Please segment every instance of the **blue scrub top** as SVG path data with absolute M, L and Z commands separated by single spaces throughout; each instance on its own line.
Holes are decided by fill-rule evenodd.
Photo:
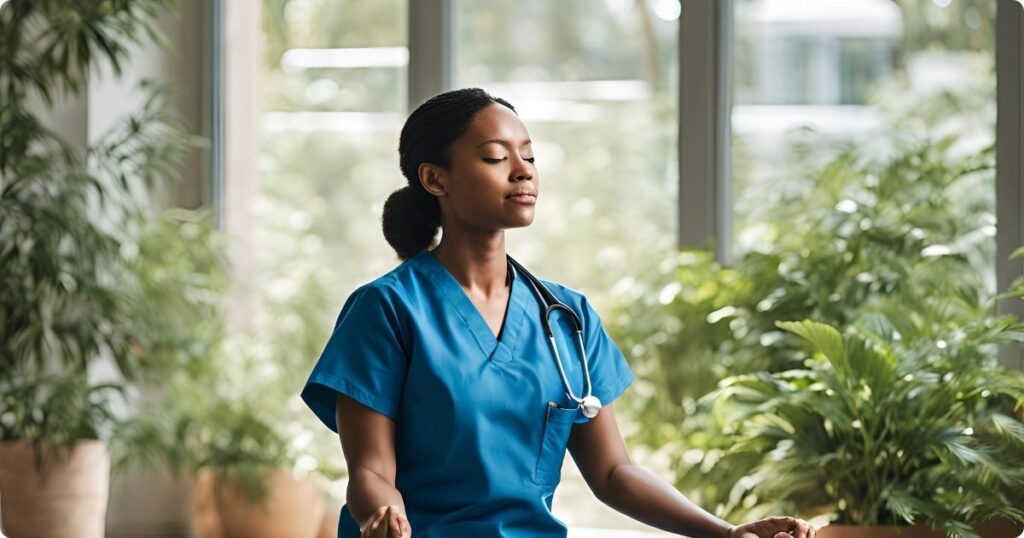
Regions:
M 566 395 L 543 327 L 540 302 L 523 275 L 514 277 L 499 340 L 455 278 L 430 250 L 424 250 L 381 276 L 356 288 L 344 303 L 333 332 L 300 394 L 303 400 L 326 426 L 336 433 L 335 404 L 339 392 L 395 420 L 396 489 L 401 493 L 414 537 L 490 536 L 494 537 L 566 538 L 568 528 L 551 513 L 552 496 L 557 486 L 572 424 L 589 421 Z M 614 401 L 635 379 L 623 354 L 603 328 L 597 313 L 581 292 L 541 278 L 555 296 L 574 310 L 582 323 L 594 394 L 606 405 Z M 564 313 L 552 313 L 551 320 L 566 374 L 576 395 L 583 393 L 582 370 L 574 328 Z M 339 538 L 359 538 L 359 530 L 346 505 L 341 510 Z

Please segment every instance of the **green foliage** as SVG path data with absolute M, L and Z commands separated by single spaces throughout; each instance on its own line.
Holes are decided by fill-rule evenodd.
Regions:
M 175 120 L 166 113 L 166 89 L 152 86 L 153 92 L 142 110 L 83 154 L 38 126 L 13 121 L 3 127 L 34 132 L 41 143 L 24 156 L 0 152 L 10 166 L 0 171 L 0 255 L 6 269 L 0 277 L 0 292 L 5 298 L 0 315 L 3 363 L 13 368 L 42 368 L 50 362 L 82 368 L 100 352 L 108 352 L 128 378 L 138 373 L 130 347 L 134 338 L 124 323 L 134 277 L 122 246 L 130 243 L 143 216 L 138 202 L 131 198 L 134 189 L 148 188 L 158 181 L 173 177 L 174 167 L 189 139 L 177 131 Z
M 133 303 L 132 330 L 140 336 L 137 353 L 145 367 L 137 385 L 144 396 L 134 417 L 120 425 L 114 444 L 115 469 L 134 465 L 165 468 L 179 476 L 191 473 L 206 465 L 242 470 L 237 478 L 259 494 L 265 493 L 255 471 L 262 465 L 276 467 L 284 464 L 281 447 L 285 442 L 261 412 L 249 403 L 228 401 L 218 389 L 219 377 L 226 374 L 220 352 L 227 334 L 224 325 L 223 301 L 230 279 L 224 237 L 215 230 L 210 212 L 173 209 L 146 223 L 134 248 L 133 271 L 139 278 L 139 296 L 147 299 Z
M 147 35 L 155 39 L 154 18 L 173 3 L 168 0 L 105 1 L 101 0 L 71 2 L 10 0 L 0 8 L 0 266 L 0 387 L 0 395 L 6 403 L 2 417 L 4 439 L 25 438 L 36 444 L 68 445 L 78 438 L 104 438 L 116 422 L 114 401 L 102 395 L 111 390 L 124 391 L 123 381 L 138 378 L 141 367 L 137 354 L 141 339 L 134 323 L 135 304 L 145 300 L 140 291 L 129 248 L 143 220 L 147 194 L 156 184 L 176 178 L 184 150 L 199 140 L 185 134 L 182 122 L 167 112 L 168 87 L 146 81 L 141 87 L 148 97 L 140 109 L 88 146 L 68 142 L 43 125 L 36 101 L 50 107 L 59 97 L 72 97 L 81 90 L 89 68 L 106 61 L 118 74 L 132 47 Z M 95 384 L 90 366 L 101 359 L 114 361 L 123 379 Z
M 923 144 L 908 148 L 888 162 L 874 163 L 849 150 L 809 179 L 820 189 L 788 201 L 782 210 L 791 216 L 778 221 L 789 230 L 779 241 L 742 257 L 731 267 L 722 267 L 706 252 L 683 252 L 650 270 L 657 278 L 637 284 L 632 293 L 637 298 L 623 316 L 636 321 L 621 341 L 637 353 L 636 367 L 647 372 L 660 372 L 657 401 L 643 402 L 654 406 L 643 412 L 651 418 L 673 412 L 680 421 L 688 414 L 678 403 L 709 391 L 726 374 L 793 367 L 796 343 L 775 327 L 775 321 L 808 318 L 844 325 L 857 317 L 866 305 L 909 287 L 916 298 L 947 289 L 976 302 L 985 289 L 979 274 L 991 253 L 990 214 L 968 203 L 959 193 L 986 184 L 994 168 L 990 150 L 967 162 L 950 162 L 944 144 Z
M 946 530 L 949 536 L 975 536 L 968 523 L 999 516 L 1023 522 L 1021 487 L 1024 483 L 1024 425 L 1018 415 L 1024 410 L 1024 372 L 1000 368 L 991 354 L 979 353 L 979 348 L 1020 341 L 1022 325 L 1009 318 L 969 320 L 950 341 L 934 339 L 923 323 L 900 323 L 906 332 L 896 332 L 883 315 L 869 324 L 854 325 L 845 337 L 830 325 L 810 321 L 778 323 L 780 327 L 809 341 L 816 352 L 803 367 L 773 374 L 757 373 L 730 377 L 722 381 L 718 389 L 701 398 L 724 428 L 730 447 L 726 456 L 756 462 L 747 478 L 732 491 L 732 498 L 767 505 L 769 510 L 794 509 L 804 512 L 835 504 L 838 523 L 863 525 L 912 524 L 919 519 Z
M 269 469 L 290 468 L 299 473 L 314 472 L 321 480 L 338 480 L 345 472 L 331 461 L 338 459 L 337 444 L 299 402 L 295 390 L 326 335 L 306 328 L 319 325 L 312 316 L 324 306 L 314 278 L 294 297 L 275 302 L 270 296 L 258 296 L 249 318 L 228 332 L 224 326 L 224 303 L 229 282 L 229 267 L 224 255 L 226 242 L 208 213 L 176 209 L 149 223 L 140 237 L 135 267 L 148 300 L 137 305 L 134 331 L 148 336 L 139 349 L 145 373 L 139 383 L 146 398 L 140 402 L 135 417 L 121 425 L 114 441 L 115 469 L 137 466 L 165 469 L 180 476 L 189 476 L 203 467 L 215 468 L 240 486 L 254 500 L 264 499 L 267 493 L 262 473 Z
M 824 166 L 811 168 L 790 182 L 798 187 L 781 191 L 764 203 L 768 242 L 740 257 L 731 267 L 721 267 L 707 252 L 683 252 L 638 272 L 651 276 L 627 290 L 632 300 L 616 317 L 629 322 L 609 323 L 616 337 L 630 353 L 640 380 L 623 401 L 642 426 L 631 440 L 667 458 L 677 487 L 724 518 L 747 519 L 767 515 L 768 507 L 741 493 L 760 457 L 753 451 L 736 451 L 728 425 L 698 403 L 699 397 L 716 388 L 718 380 L 731 376 L 776 374 L 803 368 L 803 342 L 777 326 L 778 321 L 809 319 L 840 327 L 859 327 L 895 338 L 913 328 L 936 341 L 947 340 L 966 324 L 984 322 L 994 309 L 992 272 L 994 254 L 993 145 L 967 152 L 956 135 L 913 138 L 898 129 L 898 119 L 893 121 L 894 135 L 842 151 Z M 977 357 L 993 357 L 994 350 L 980 345 L 966 347 Z M 820 513 L 828 509 L 807 503 L 799 505 L 808 513 Z M 930 100 L 922 98 L 910 115 L 916 114 Z M 876 146 L 885 146 L 885 151 L 871 153 Z M 810 473 L 801 466 L 792 472 Z
M 33 444 L 36 469 L 41 471 L 51 456 L 59 460 L 67 456 L 68 452 L 78 439 L 99 439 L 104 436 L 100 429 L 116 422 L 112 412 L 115 401 L 112 396 L 117 395 L 119 400 L 123 400 L 123 388 L 120 384 L 108 383 L 93 384 L 88 382 L 84 374 L 79 371 L 60 375 L 35 376 L 7 375 L 0 377 L 0 440 L 7 441 L 26 439 Z
M 169 385 L 159 406 L 147 409 L 137 418 L 124 424 L 117 438 L 117 468 L 125 468 L 130 465 L 165 469 L 179 476 L 190 476 L 203 467 L 216 468 L 237 484 L 254 500 L 262 500 L 268 494 L 262 473 L 269 469 L 287 468 L 294 465 L 296 456 L 290 448 L 289 441 L 281 428 L 280 414 L 250 401 L 228 401 L 208 392 L 212 388 L 208 379 L 176 377 Z
M 147 38 L 156 42 L 165 42 L 154 24 L 157 16 L 177 6 L 173 0 L 82 0 L 74 2 L 55 0 L 8 0 L 0 14 L 0 92 L 5 98 L 0 101 L 20 110 L 26 98 L 34 92 L 50 104 L 61 94 L 78 94 L 89 68 L 105 60 L 120 76 L 123 62 L 129 57 L 133 45 L 141 44 Z
M 132 273 L 136 276 L 136 291 L 132 295 L 130 325 L 136 347 L 135 352 L 148 380 L 162 380 L 162 376 L 182 370 L 189 375 L 199 376 L 210 370 L 209 358 L 226 334 L 223 299 L 230 286 L 229 263 L 227 259 L 227 240 L 215 228 L 211 211 L 172 208 L 146 220 L 135 241 L 121 246 L 130 259 Z

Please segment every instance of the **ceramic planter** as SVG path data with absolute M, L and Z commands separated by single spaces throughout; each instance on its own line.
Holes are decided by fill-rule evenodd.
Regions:
M 818 538 L 945 538 L 945 532 L 933 530 L 923 525 L 916 525 L 911 527 L 881 526 L 829 525 L 817 531 Z M 1001 520 L 993 520 L 975 526 L 975 530 L 984 538 L 1015 538 L 1021 535 L 1022 526 Z
M 271 470 L 266 473 L 268 496 L 263 503 L 251 503 L 242 490 L 214 470 L 201 470 L 197 475 L 193 491 L 192 506 L 193 527 L 199 538 L 314 538 L 318 535 L 324 511 L 323 493 L 317 484 L 309 478 L 295 479 L 287 470 Z
M 325 510 L 321 520 L 320 527 L 317 538 L 337 538 L 339 525 L 341 504 L 329 504 Z
M 37 472 L 33 457 L 33 448 L 27 440 L 0 442 L 0 506 L 3 533 L 11 537 L 70 538 L 104 538 L 111 461 L 105 444 L 96 440 L 79 440 L 73 446 L 66 460 L 49 459 L 43 474 Z

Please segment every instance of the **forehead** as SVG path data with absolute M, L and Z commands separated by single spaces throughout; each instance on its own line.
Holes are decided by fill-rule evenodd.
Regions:
M 492 103 L 479 111 L 474 117 L 465 134 L 465 139 L 474 146 L 490 139 L 501 139 L 506 140 L 513 144 L 520 144 L 525 142 L 529 137 L 525 126 L 516 113 L 500 103 Z

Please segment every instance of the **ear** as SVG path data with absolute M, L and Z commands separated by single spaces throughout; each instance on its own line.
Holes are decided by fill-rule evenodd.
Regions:
M 430 193 L 436 196 L 443 196 L 446 194 L 448 178 L 446 171 L 442 167 L 429 163 L 421 163 L 418 169 L 419 180 L 422 186 Z

